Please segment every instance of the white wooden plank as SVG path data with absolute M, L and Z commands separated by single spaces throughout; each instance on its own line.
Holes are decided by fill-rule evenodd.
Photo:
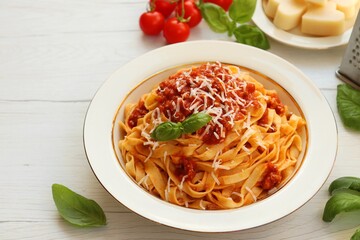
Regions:
M 44 36 L 53 34 L 64 33 L 98 32 L 131 31 L 137 30 L 138 22 L 136 17 L 146 10 L 146 1 L 142 0 L 134 1 L 110 1 L 88 0 L 90 1 L 79 0 L 75 1 L 65 0 L 54 0 L 50 1 L 42 0 L 27 1 L 19 0 L 11 0 L 13 1 L 2 0 L 0 3 L 0 22 L 8 24 L 2 24 L 0 36 L 1 38 L 28 36 Z
M 88 102 L 49 103 L 33 102 L 8 103 L 0 103 L 0 144 L 1 148 L 0 155 L 2 162 L 0 170 L 0 189 L 4 192 L 0 196 L 0 221 L 32 221 L 53 219 L 53 214 L 48 215 L 54 208 L 51 192 L 51 184 L 56 183 L 63 184 L 88 197 L 96 199 L 105 210 L 119 212 L 128 211 L 104 190 L 95 177 L 88 163 L 84 152 L 82 138 L 82 127 Z
M 144 37 L 140 31 L 128 32 L 125 39 L 122 33 L 85 33 L 65 35 L 38 36 L 30 37 L 0 39 L 0 98 L 8 100 L 38 99 L 47 100 L 90 100 L 96 91 L 101 85 L 115 70 L 136 57 L 154 48 L 164 46 L 164 41 L 161 36 L 150 38 Z M 313 80 L 318 87 L 325 89 L 335 89 L 339 81 L 335 76 L 334 72 L 340 61 L 341 49 L 331 50 L 333 54 L 329 55 L 324 52 L 314 53 L 309 51 L 296 49 L 288 47 L 288 55 L 283 56 L 289 61 L 302 69 L 307 76 Z M 278 54 L 286 47 L 273 42 L 271 52 Z M 319 60 L 320 66 L 308 63 L 311 58 Z M 224 36 L 214 33 L 208 33 L 214 39 L 218 39 Z M 325 62 L 323 68 L 321 62 Z
M 284 218 L 277 222 L 258 228 L 242 231 L 226 233 L 199 233 L 175 229 L 152 222 L 132 213 L 107 213 L 108 225 L 98 228 L 81 228 L 75 227 L 65 222 L 58 216 L 56 212 L 51 212 L 54 216 L 54 221 L 24 222 L 10 222 L 0 223 L 0 239 L 7 239 L 82 239 L 157 239 L 189 239 L 194 240 L 207 239 L 211 240 L 226 239 L 236 239 L 240 240 L 257 239 L 269 240 L 276 239 L 288 239 L 301 240 L 305 239 L 328 240 L 340 240 L 349 239 L 355 230 L 354 223 L 344 219 L 340 224 L 330 224 L 320 223 L 314 218 L 309 218 L 303 221 L 303 216 L 299 215 Z M 344 225 L 352 225 L 353 227 L 344 229 Z

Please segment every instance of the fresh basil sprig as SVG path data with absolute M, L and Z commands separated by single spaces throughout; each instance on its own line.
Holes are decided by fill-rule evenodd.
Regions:
M 227 14 L 223 8 L 215 4 L 211 3 L 205 3 L 200 5 L 200 9 L 203 17 L 213 31 L 219 33 L 224 33 L 228 31 L 228 27 L 230 23 L 230 20 Z
M 184 133 L 192 133 L 196 131 L 204 126 L 209 122 L 211 121 L 212 117 L 208 114 L 202 112 L 198 112 L 200 113 L 193 114 L 184 120 L 182 123 Z
M 223 33 L 227 32 L 229 36 L 234 35 L 237 42 L 249 45 L 263 49 L 269 49 L 270 45 L 265 35 L 257 26 L 246 24 L 251 20 L 255 10 L 256 6 L 256 0 L 233 0 L 233 1 L 229 9 L 229 14 L 221 7 L 212 3 L 203 3 L 203 1 L 200 1 L 199 8 L 201 12 L 204 19 L 213 31 L 219 33 Z
M 347 176 L 348 177 L 342 177 L 335 180 L 330 184 L 329 189 L 330 194 L 331 194 L 335 193 L 333 192 L 340 189 L 349 189 L 359 191 L 360 194 L 360 178 Z
M 258 27 L 251 25 L 247 24 L 243 24 L 235 29 L 234 31 L 234 35 L 236 38 L 237 42 L 257 47 L 263 49 L 269 49 L 270 47 L 269 43 L 265 35 Z
M 341 84 L 337 86 L 337 106 L 339 114 L 345 126 L 351 128 L 355 130 L 360 131 L 360 91 L 356 90 L 350 86 L 346 84 Z
M 360 229 L 357 229 L 356 231 L 352 236 L 350 240 L 359 240 L 360 238 Z
M 360 210 L 360 178 L 354 177 L 342 177 L 335 180 L 330 184 L 329 188 L 329 192 L 332 196 L 327 202 L 325 206 L 322 219 L 326 222 L 331 222 L 336 216 L 338 214 L 342 212 L 350 212 Z M 351 240 L 360 240 L 360 229 L 358 229 L 351 238 Z
M 326 222 L 330 222 L 334 219 L 336 215 L 342 212 L 349 212 L 357 210 L 360 210 L 360 196 L 356 194 L 354 194 L 347 192 L 340 192 L 335 194 L 334 194 L 326 203 L 323 215 L 323 220 Z
M 249 22 L 251 20 L 255 10 L 256 6 L 256 0 L 233 0 L 233 2 L 230 7 L 229 10 L 229 15 L 232 20 L 240 24 Z
M 68 188 L 62 185 L 58 184 L 52 184 L 52 193 L 55 204 L 61 216 L 67 221 L 77 226 L 83 227 L 98 226 L 106 225 L 106 217 L 102 209 L 94 200 L 88 199 L 74 192 Z
M 207 124 L 212 118 L 210 115 L 202 112 L 198 112 L 200 113 L 193 114 L 187 118 L 182 122 L 175 123 L 170 121 L 161 123 L 155 128 L 151 134 L 151 136 L 154 140 L 161 141 L 166 141 L 176 139 L 180 137 L 183 133 L 192 133 L 198 130 Z

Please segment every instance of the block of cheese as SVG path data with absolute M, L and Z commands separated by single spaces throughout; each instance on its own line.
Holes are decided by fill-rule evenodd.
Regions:
M 333 1 L 337 4 L 337 9 L 345 14 L 345 18 L 348 19 L 354 17 L 356 10 L 357 1 L 355 0 L 330 0 Z
M 324 6 L 327 2 L 329 0 L 305 0 L 305 2 L 321 6 Z
M 264 10 L 266 15 L 271 18 L 274 18 L 276 12 L 279 5 L 282 0 L 268 0 L 266 4 L 264 6 Z
M 274 17 L 273 23 L 279 28 L 285 30 L 290 30 L 294 28 L 300 23 L 301 19 L 301 17 L 305 11 L 307 7 L 307 5 L 305 1 L 293 0 L 282 0 L 278 7 Z
M 332 1 L 328 1 L 325 6 L 321 7 L 315 6 L 309 6 L 307 12 L 302 16 L 301 27 L 301 31 L 306 34 L 309 34 L 317 36 L 330 36 L 342 34 L 345 30 L 345 14 L 342 12 L 336 9 L 336 3 Z

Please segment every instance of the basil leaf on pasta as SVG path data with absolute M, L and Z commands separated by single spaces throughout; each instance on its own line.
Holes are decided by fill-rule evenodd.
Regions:
M 181 123 L 176 123 L 172 122 L 168 121 L 170 122 L 165 122 L 158 125 L 151 134 L 151 137 L 156 140 L 159 141 L 166 141 L 175 139 L 179 138 L 182 134 L 183 132 L 183 128 Z
M 61 216 L 67 221 L 75 225 L 83 227 L 95 226 L 99 226 L 106 225 L 106 217 L 102 209 L 94 200 L 88 199 L 74 192 L 68 188 L 62 185 L 58 184 L 52 184 L 52 190 L 53 198 L 56 206 Z
M 340 116 L 345 126 L 351 128 L 355 130 L 360 131 L 360 91 L 358 91 L 346 84 L 340 84 L 337 88 L 337 106 L 339 113 Z
M 192 133 L 198 130 L 204 126 L 209 122 L 211 121 L 212 117 L 208 114 L 202 112 L 198 112 L 200 113 L 193 114 L 182 122 L 182 125 L 184 129 L 184 133 Z

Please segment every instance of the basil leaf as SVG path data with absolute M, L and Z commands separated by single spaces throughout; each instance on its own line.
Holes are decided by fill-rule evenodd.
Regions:
M 255 10 L 256 6 L 256 0 L 233 0 L 233 2 L 230 7 L 229 10 L 229 15 L 232 20 L 238 23 L 245 23 L 250 21 L 251 20 Z
M 356 231 L 352 236 L 350 240 L 360 240 L 360 229 L 357 229 Z
M 354 177 L 342 177 L 333 181 L 330 185 L 328 191 L 329 189 L 330 194 L 331 194 L 335 193 L 333 192 L 340 189 L 349 189 L 353 190 L 360 191 L 360 178 Z
M 348 193 L 353 195 L 357 195 L 360 196 L 360 192 L 355 190 L 344 188 L 339 188 L 341 189 L 337 189 L 332 192 L 332 196 L 333 195 L 341 193 Z
M 193 114 L 182 122 L 182 125 L 184 129 L 184 133 L 192 133 L 198 130 L 207 124 L 212 118 L 210 115 L 202 112 L 198 112 L 200 113 Z
M 211 3 L 204 3 L 200 5 L 200 9 L 203 17 L 209 26 L 214 32 L 221 33 L 227 32 L 230 25 L 231 24 L 230 20 L 228 16 L 223 8 L 215 4 Z
M 67 221 L 75 225 L 83 227 L 94 226 L 99 226 L 106 225 L 106 216 L 101 208 L 94 200 L 88 199 L 74 192 L 68 188 L 62 185 L 58 184 L 52 184 L 52 193 L 55 204 L 61 216 Z
M 360 91 L 358 91 L 346 84 L 340 84 L 337 88 L 337 106 L 339 114 L 345 126 L 351 128 L 355 130 L 360 131 Z
M 357 210 L 360 210 L 360 196 L 345 192 L 341 192 L 334 195 L 327 201 L 323 214 L 323 221 L 327 222 L 331 222 L 335 217 L 338 214 L 342 212 L 349 212 Z
M 156 140 L 159 141 L 166 141 L 176 139 L 180 137 L 183 132 L 183 128 L 181 124 L 182 123 L 176 123 L 172 122 L 168 121 L 170 122 L 164 122 L 158 125 L 151 134 L 151 137 Z
M 234 34 L 237 41 L 237 42 L 249 45 L 260 48 L 265 50 L 270 48 L 269 42 L 268 41 L 265 35 L 258 27 L 251 25 L 247 24 L 243 24 L 234 30 Z

